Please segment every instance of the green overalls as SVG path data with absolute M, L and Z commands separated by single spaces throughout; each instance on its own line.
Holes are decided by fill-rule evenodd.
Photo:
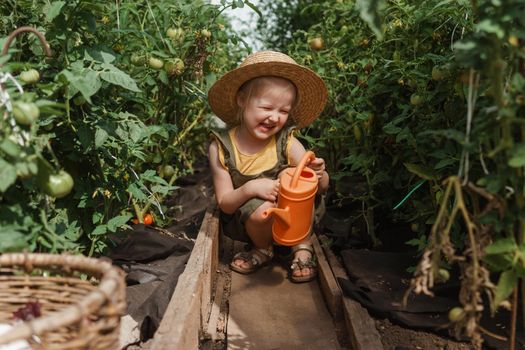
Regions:
M 224 161 L 232 180 L 233 185 L 235 189 L 241 186 L 247 182 L 254 179 L 263 178 L 277 179 L 279 173 L 289 166 L 287 152 L 287 144 L 291 134 L 296 127 L 286 127 L 276 134 L 276 141 L 277 163 L 270 169 L 258 174 L 252 175 L 244 175 L 236 167 L 232 141 L 226 129 L 214 130 L 210 133 L 220 145 L 224 153 Z M 266 201 L 256 197 L 250 199 L 237 209 L 234 214 L 228 214 L 221 212 L 220 222 L 224 234 L 232 239 L 247 242 L 251 242 L 245 230 L 245 223 L 249 216 L 261 205 Z

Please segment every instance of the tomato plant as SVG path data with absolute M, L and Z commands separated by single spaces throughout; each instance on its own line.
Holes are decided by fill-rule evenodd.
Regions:
M 238 41 L 222 12 L 228 8 L 238 6 L 240 1 L 226 1 L 216 6 L 200 1 L 157 1 L 146 6 L 139 2 L 116 2 L 74 0 L 46 2 L 1 2 L 0 7 L 0 45 L 4 44 L 9 34 L 22 25 L 37 27 L 47 41 L 52 54 L 47 59 L 36 35 L 20 35 L 11 43 L 7 55 L 0 57 L 0 72 L 2 79 L 2 97 L 8 96 L 9 103 L 0 105 L 0 250 L 78 251 L 90 255 L 102 253 L 106 249 L 108 235 L 126 226 L 130 219 L 155 211 L 156 224 L 162 225 L 169 221 L 163 199 L 176 187 L 172 184 L 180 176 L 191 172 L 194 159 L 202 156 L 208 139 L 209 111 L 204 93 L 221 72 L 231 68 L 248 49 L 237 45 Z M 161 177 L 156 171 L 160 166 L 167 170 Z
M 372 243 L 379 245 L 375 230 L 396 223 L 414 231 L 414 237 L 407 243 L 415 246 L 424 256 L 419 267 L 432 265 L 431 269 L 416 268 L 412 290 L 430 290 L 435 277 L 447 277 L 442 265 L 462 261 L 462 290 L 458 297 L 463 307 L 452 312 L 456 330 L 463 330 L 481 348 L 480 312 L 484 307 L 479 295 L 489 295 L 493 312 L 511 296 L 517 297 L 525 259 L 518 258 L 525 247 L 525 222 L 522 215 L 525 202 L 523 170 L 525 166 L 523 131 L 525 74 L 525 5 L 520 1 L 436 1 L 414 3 L 399 1 L 345 1 L 289 2 L 266 4 L 258 26 L 264 30 L 262 38 L 268 46 L 281 49 L 322 75 L 330 89 L 330 100 L 321 117 L 301 135 L 302 141 L 326 159 L 334 183 L 330 206 L 359 203 L 360 212 L 354 220 L 362 220 Z M 324 37 L 324 49 L 313 51 L 308 38 Z M 343 182 L 353 179 L 352 187 Z M 367 191 L 355 191 L 363 186 Z

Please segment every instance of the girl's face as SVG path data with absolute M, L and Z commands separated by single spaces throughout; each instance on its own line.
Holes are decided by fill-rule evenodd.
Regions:
M 295 87 L 291 82 L 281 78 L 261 78 L 264 80 L 259 82 L 254 86 L 251 94 L 246 99 L 246 93 L 240 91 L 237 101 L 239 106 L 243 111 L 243 121 L 241 124 L 241 128 L 254 138 L 260 140 L 266 140 L 281 130 L 287 121 L 296 96 Z

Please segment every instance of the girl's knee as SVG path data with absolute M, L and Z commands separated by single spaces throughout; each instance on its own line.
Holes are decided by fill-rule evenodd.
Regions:
M 267 209 L 276 207 L 276 204 L 273 202 L 265 202 L 260 206 L 248 217 L 248 221 L 253 224 L 263 225 L 266 224 L 270 222 L 270 217 L 266 217 L 262 214 Z

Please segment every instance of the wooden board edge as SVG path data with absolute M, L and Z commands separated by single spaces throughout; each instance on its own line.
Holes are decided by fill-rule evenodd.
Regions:
M 205 298 L 211 295 L 210 289 L 215 269 L 210 269 L 210 263 L 217 254 L 212 250 L 217 247 L 216 243 L 218 235 L 218 214 L 215 206 L 210 206 L 207 210 L 202 222 L 197 238 L 184 271 L 180 276 L 176 287 L 164 315 L 151 343 L 150 350 L 179 349 L 199 349 L 199 339 L 203 324 L 203 305 L 211 302 Z
M 381 341 L 381 337 L 376 327 L 375 322 L 369 315 L 367 310 L 361 306 L 361 304 L 354 300 L 349 298 L 343 298 L 345 322 L 350 338 L 353 350 L 383 350 L 384 348 Z
M 319 275 L 319 284 L 328 309 L 334 320 L 339 320 L 343 318 L 342 307 L 342 292 L 334 276 L 323 250 L 316 236 L 317 235 L 312 235 L 311 241 L 317 260 Z
M 383 350 L 384 348 L 381 341 L 381 337 L 376 327 L 375 322 L 371 317 L 368 312 L 361 304 L 354 300 L 344 296 L 338 283 L 337 278 L 349 279 L 346 271 L 329 247 L 327 236 L 320 235 L 318 238 L 318 244 L 321 248 L 328 263 L 341 295 L 341 302 L 339 305 L 344 316 L 347 336 L 350 340 L 351 344 L 353 350 Z

